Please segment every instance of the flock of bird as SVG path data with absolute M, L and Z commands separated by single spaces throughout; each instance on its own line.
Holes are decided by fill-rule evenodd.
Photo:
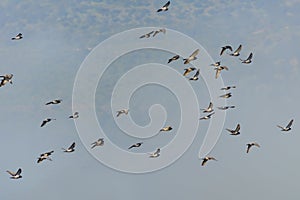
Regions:
M 238 57 L 242 49 L 242 45 L 239 45 L 237 49 L 234 52 L 232 46 L 227 45 L 222 47 L 221 46 L 220 57 L 226 52 L 230 51 L 229 56 Z M 188 80 L 193 81 L 198 81 L 200 73 L 200 69 L 198 69 L 192 65 L 192 66 L 184 69 L 183 76 L 187 77 L 191 72 L 196 71 L 194 75 L 188 78 Z M 200 110 L 207 115 L 203 116 L 198 120 L 208 120 L 215 114 L 213 102 L 209 102 L 209 107 Z M 220 61 L 211 64 L 216 72 L 215 76 L 216 80 L 220 75 L 221 71 L 225 70 L 227 71 L 230 69 L 226 66 L 222 66 Z M 166 34 L 166 29 L 160 28 L 162 29 L 154 30 L 141 36 L 140 35 L 140 39 L 154 37 L 160 33 Z M 12 79 L 14 74 L 6 74 L 0 76 L 1 80 L 0 83 L 0 87 L 4 86 L 8 83 L 13 84 Z M 188 57 L 183 59 L 183 64 L 186 65 L 197 59 L 196 55 L 197 56 L 201 50 L 197 49 Z M 41 153 L 37 160 L 37 163 L 41 163 L 42 161 L 47 160 L 52 161 L 50 156 L 54 153 L 53 149 L 52 151 Z M 22 178 L 22 169 L 20 168 L 15 172 L 7 171 L 11 179 L 18 179 Z M 236 136 L 240 134 L 241 127 L 238 123 L 236 127 L 237 128 L 233 129 L 225 128 L 231 135 Z M 104 138 L 99 138 L 99 139 L 91 143 L 91 149 L 105 145 L 104 144 Z M 276 126 L 285 132 L 290 131 L 294 120 L 292 119 L 285 127 L 278 125 Z M 67 149 L 62 148 L 62 152 L 69 153 L 74 152 L 76 145 L 74 141 Z M 252 61 L 253 55 L 252 51 L 249 56 L 245 59 L 238 58 L 244 64 L 250 64 Z M 251 142 L 246 144 L 246 153 L 248 153 L 253 146 L 260 147 L 260 145 L 256 142 Z M 160 148 L 158 148 L 153 152 L 148 154 L 150 158 L 155 158 L 159 157 L 161 152 Z M 213 160 L 218 161 L 215 157 L 207 155 L 206 157 L 202 158 L 202 162 L 201 165 L 204 166 L 209 160 Z M 164 12 L 169 10 L 170 2 L 169 0 L 167 3 L 157 10 L 157 12 Z M 45 103 L 46 106 L 60 104 L 62 101 L 62 99 L 56 99 Z M 53 118 L 46 118 L 41 123 L 40 127 L 44 127 L 48 123 L 57 119 Z M 124 109 L 117 111 L 116 118 L 123 114 L 126 115 L 129 113 L 129 109 Z M 183 56 L 175 55 L 171 58 L 169 58 L 167 63 L 170 63 L 180 59 Z M 143 145 L 143 142 L 138 142 L 131 145 L 127 149 L 138 148 Z M 172 126 L 165 126 L 158 131 L 161 132 L 167 132 L 173 130 Z M 216 107 L 220 110 L 225 110 L 235 108 L 233 105 L 229 106 L 228 105 Z M 21 32 L 14 37 L 10 40 L 20 40 L 24 37 Z M 223 88 L 219 88 L 223 91 L 228 91 L 237 87 L 233 85 L 231 86 L 227 86 Z M 232 96 L 231 91 L 220 96 L 220 98 L 229 98 Z M 74 112 L 73 115 L 69 116 L 70 119 L 75 119 L 79 117 L 79 112 Z

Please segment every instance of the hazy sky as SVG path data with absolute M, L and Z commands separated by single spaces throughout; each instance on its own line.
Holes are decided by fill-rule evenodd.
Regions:
M 300 107 L 298 101 L 300 94 L 298 89 L 300 72 L 299 59 L 300 25 L 297 16 L 300 10 L 300 0 L 273 1 L 271 5 L 261 1 L 213 0 L 193 1 L 172 1 L 168 12 L 160 13 L 155 12 L 165 1 L 61 1 L 7 1 L 0 2 L 0 56 L 1 60 L 0 75 L 14 73 L 12 85 L 8 84 L 0 88 L 1 132 L 2 138 L 0 144 L 0 199 L 12 200 L 21 199 L 104 199 L 213 199 L 249 200 L 253 198 L 278 200 L 283 199 L 299 199 L 298 182 L 299 178 L 300 158 L 297 147 L 300 137 L 297 132 Z M 81 64 L 95 46 L 111 36 L 130 29 L 143 27 L 163 27 L 181 32 L 197 41 L 216 62 L 220 60 L 230 69 L 221 74 L 225 85 L 237 85 L 236 89 L 232 90 L 233 97 L 227 101 L 230 106 L 235 104 L 236 108 L 227 112 L 224 129 L 218 142 L 210 154 L 218 158 L 217 162 L 210 161 L 205 167 L 200 167 L 201 161 L 198 157 L 199 150 L 208 127 L 209 121 L 201 121 L 195 140 L 182 157 L 168 167 L 158 171 L 139 175 L 119 172 L 102 164 L 89 153 L 82 143 L 73 121 L 67 118 L 72 114 L 72 95 L 75 78 Z M 174 127 L 173 132 L 156 136 L 147 140 L 130 137 L 123 133 L 114 119 L 115 110 L 111 110 L 111 94 L 115 85 L 124 73 L 136 66 L 149 62 L 166 64 L 172 53 L 149 49 L 129 53 L 114 61 L 105 72 L 96 89 L 95 98 L 95 112 L 104 131 L 110 133 L 107 137 L 116 145 L 125 150 L 132 144 L 141 140 L 146 143 L 139 149 L 134 149 L 133 152 L 150 152 L 167 144 L 174 139 L 181 120 L 180 102 L 173 93 L 165 88 L 155 85 L 146 85 L 135 92 L 130 101 L 130 116 L 139 126 L 146 126 L 150 121 L 148 110 L 154 103 L 163 105 L 167 114 L 166 123 Z M 219 57 L 220 47 L 229 44 L 235 48 L 242 43 L 241 58 L 246 58 L 250 52 L 254 52 L 253 61 L 250 65 L 242 65 L 238 60 L 227 55 Z M 199 100 L 199 109 L 207 106 L 210 100 L 208 89 L 202 77 L 197 82 L 191 84 Z M 37 164 L 36 160 L 40 154 L 54 149 L 53 162 L 47 161 Z M 18 180 L 10 180 L 6 170 L 16 171 L 20 166 L 23 170 L 23 178 Z M 292 117 L 295 121 L 292 130 L 287 133 L 281 132 L 275 125 L 286 125 Z M 237 123 L 241 124 L 241 136 L 231 137 L 225 128 L 234 128 Z M 74 140 L 77 144 L 75 152 L 70 154 L 63 153 L 60 148 L 69 146 Z M 262 146 L 246 154 L 246 143 L 256 141 Z M 179 60 L 169 65 L 181 73 L 185 67 Z M 44 106 L 46 102 L 58 98 L 64 101 L 58 105 Z M 40 128 L 42 119 L 52 117 L 58 119 Z M 10 39 L 21 31 L 25 37 L 17 42 Z M 199 69 L 212 68 L 199 58 Z M 168 33 L 157 35 L 157 40 L 163 40 L 168 37 Z M 174 46 L 186 48 L 179 40 Z M 99 137 L 94 131 L 95 137 L 90 139 L 90 144 Z M 86 127 L 87 135 L 95 129 Z M 148 73 L 149 77 L 157 75 Z

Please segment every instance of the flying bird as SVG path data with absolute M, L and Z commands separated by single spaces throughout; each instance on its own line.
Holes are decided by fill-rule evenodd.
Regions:
M 154 31 L 153 36 L 154 37 L 159 33 L 161 32 L 165 34 L 166 33 L 166 29 L 164 28 Z
M 191 67 L 183 69 L 185 70 L 183 74 L 183 76 L 186 76 L 191 72 L 197 69 L 194 67 Z
M 235 56 L 239 56 L 240 54 L 241 48 L 242 50 L 242 45 L 238 45 L 240 46 L 232 53 L 228 55 Z
M 58 104 L 62 102 L 62 100 L 60 99 L 57 99 L 53 100 L 49 102 L 48 102 L 44 105 L 57 104 Z
M 199 109 L 204 111 L 202 112 L 204 113 L 209 113 L 213 111 L 213 104 L 214 103 L 210 102 L 208 107 L 204 109 Z
M 240 58 L 240 60 L 243 61 L 241 62 L 245 64 L 249 64 L 253 61 L 251 60 L 253 56 L 253 53 L 251 52 L 247 59 L 244 60 Z
M 69 117 L 69 118 L 74 119 L 79 118 L 79 112 L 74 112 L 74 114 L 70 116 Z
M 223 54 L 226 49 L 229 49 L 231 52 L 233 50 L 231 46 L 227 45 L 222 47 L 221 48 L 220 56 Z
M 286 127 L 283 127 L 279 125 L 276 126 L 282 130 L 280 131 L 286 131 L 284 132 L 289 131 L 291 130 L 291 126 L 292 126 L 294 120 L 292 119 L 288 124 Z
M 143 143 L 144 142 L 139 142 L 137 143 L 136 143 L 130 146 L 128 149 L 140 147 Z
M 4 74 L 6 75 L 1 75 L 0 78 L 2 78 L 1 82 L 0 83 L 0 87 L 1 87 L 8 83 L 13 84 L 12 80 L 13 74 Z
M 74 142 L 66 149 L 62 148 L 63 151 L 69 153 L 76 151 L 75 150 L 75 142 Z
M 170 126 L 165 126 L 167 127 L 162 127 L 164 128 L 160 129 L 160 133 L 162 131 L 166 132 L 167 131 L 171 131 L 173 128 Z
M 159 148 L 154 152 L 149 154 L 150 159 L 151 158 L 155 158 L 160 156 L 160 148 Z
M 233 95 L 231 93 L 227 93 L 218 97 L 225 98 L 229 98 Z
M 192 61 L 197 59 L 197 57 L 196 57 L 199 52 L 199 49 L 196 49 L 188 58 L 182 59 L 184 60 L 184 64 L 187 64 L 191 62 Z
M 221 62 L 219 61 L 217 62 L 216 62 L 210 65 L 211 66 L 217 67 L 221 65 Z
M 206 158 L 202 158 L 202 161 L 201 166 L 204 166 L 205 165 L 207 161 L 212 160 L 217 161 L 214 157 L 208 156 L 204 157 Z
M 12 172 L 8 170 L 6 172 L 10 174 L 12 176 L 9 178 L 13 179 L 17 179 L 22 178 L 21 171 L 22 173 L 22 169 L 20 168 L 19 168 L 16 173 Z
M 37 161 L 37 163 L 39 163 L 46 159 L 50 161 L 52 161 L 52 160 L 49 156 L 54 152 L 52 149 L 52 151 L 41 154 L 40 155 L 40 156 Z
M 224 66 L 219 66 L 215 68 L 216 72 L 215 76 L 216 80 L 219 76 L 222 70 L 224 70 L 224 69 L 228 71 L 229 70 L 228 67 Z
M 177 60 L 181 57 L 178 55 L 176 55 L 174 56 L 168 60 L 168 64 L 169 63 L 173 61 Z
M 189 78 L 189 80 L 194 80 L 194 81 L 198 80 L 198 77 L 200 73 L 200 69 L 198 69 L 193 77 Z
M 129 111 L 129 109 L 124 109 L 117 111 L 117 116 L 115 117 L 118 117 L 122 114 L 126 114 L 127 115 Z
M 260 145 L 259 144 L 255 142 L 252 142 L 247 144 L 246 143 L 247 147 L 246 153 L 249 153 L 250 148 L 253 146 L 260 147 Z
M 23 38 L 22 33 L 20 33 L 16 35 L 16 36 L 10 39 L 14 40 L 19 40 Z
M 91 144 L 92 145 L 91 148 L 92 149 L 96 147 L 97 146 L 103 146 L 104 144 L 104 139 L 103 138 L 99 138 L 99 139 Z
M 170 1 L 168 1 L 165 5 L 158 9 L 157 12 L 166 11 L 167 11 L 170 4 Z
M 227 86 L 220 89 L 223 90 L 229 90 L 237 87 L 235 86 Z
M 206 116 L 200 118 L 199 120 L 206 120 L 210 119 L 213 114 L 215 114 L 215 112 L 211 113 Z
M 53 120 L 57 120 L 53 118 L 47 118 L 43 120 L 41 125 L 39 126 L 42 127 L 46 125 L 46 124 Z
M 150 32 L 145 34 L 139 37 L 140 39 L 145 38 L 149 38 L 150 37 L 153 32 L 154 34 L 154 31 L 152 31 Z
M 226 110 L 230 108 L 235 108 L 235 106 L 225 106 L 221 107 L 218 107 L 218 109 L 222 110 Z
M 237 127 L 234 129 L 225 129 L 231 133 L 230 135 L 239 135 L 240 133 L 240 124 L 237 124 Z

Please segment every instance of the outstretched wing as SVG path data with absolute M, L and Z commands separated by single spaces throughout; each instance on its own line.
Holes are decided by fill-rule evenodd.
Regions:
M 252 51 L 246 60 L 251 60 L 253 55 Z
M 69 149 L 74 149 L 75 147 L 75 142 L 74 142 L 70 145 Z
M 239 45 L 239 46 L 235 51 L 234 53 L 239 53 L 241 51 L 242 47 L 242 45 Z
M 15 176 L 15 173 L 12 172 L 8 170 L 6 172 L 10 174 L 11 176 Z
M 194 57 L 199 53 L 199 49 L 196 49 L 190 56 L 190 57 Z
M 292 119 L 288 124 L 286 127 L 286 128 L 290 128 L 291 127 L 294 120 Z
M 16 175 L 20 175 L 22 171 L 22 169 L 20 167 L 16 173 Z
M 237 133 L 240 129 L 240 124 L 238 124 L 235 130 Z
M 170 5 L 170 1 L 169 1 L 162 7 L 168 7 Z

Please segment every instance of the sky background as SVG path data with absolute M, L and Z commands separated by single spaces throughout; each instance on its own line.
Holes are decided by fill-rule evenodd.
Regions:
M 194 1 L 171 1 L 169 12 L 155 13 L 166 1 L 81 1 L 77 0 L 63 1 L 4 1 L 0 2 L 0 56 L 1 60 L 0 74 L 14 73 L 13 85 L 8 84 L 0 88 L 0 118 L 2 138 L 0 142 L 0 198 L 8 200 L 21 199 L 108 199 L 200 199 L 251 199 L 255 197 L 261 199 L 299 199 L 300 159 L 298 144 L 300 137 L 298 133 L 299 103 L 300 94 L 298 89 L 300 72 L 299 59 L 300 27 L 298 15 L 300 8 L 300 0 L 273 1 L 271 5 L 263 1 L 212 0 Z M 215 61 L 220 60 L 229 67 L 229 71 L 221 74 L 226 85 L 237 85 L 228 104 L 235 105 L 236 109 L 228 111 L 224 128 L 234 128 L 237 123 L 241 124 L 241 136 L 233 137 L 223 130 L 221 137 L 211 154 L 217 158 L 219 162 L 209 162 L 205 167 L 201 167 L 198 152 L 207 129 L 208 122 L 201 122 L 196 139 L 186 153 L 173 164 L 162 170 L 152 173 L 136 175 L 119 172 L 106 167 L 89 154 L 81 142 L 73 121 L 67 118 L 72 112 L 72 91 L 76 74 L 83 60 L 96 45 L 113 35 L 126 30 L 141 27 L 163 27 L 179 31 L 193 38 L 203 46 Z M 137 52 L 121 57 L 107 70 L 105 78 L 99 82 L 96 94 L 96 112 L 99 120 L 107 132 L 111 132 L 110 139 L 123 149 L 136 142 L 134 138 L 126 137 L 116 125 L 110 109 L 110 90 L 121 75 L 136 65 L 151 62 L 165 63 L 172 54 L 149 50 Z M 180 112 L 176 98 L 168 90 L 155 86 L 146 86 L 134 94 L 131 103 L 136 109 L 132 111 L 131 116 L 140 126 L 149 123 L 149 118 L 145 114 L 151 105 L 157 103 L 164 105 L 168 113 L 168 123 L 176 125 L 180 119 Z M 244 65 L 228 56 L 219 57 L 220 47 L 228 44 L 236 48 L 239 44 L 243 44 L 241 58 L 246 58 L 250 52 L 254 52 L 253 63 Z M 201 79 L 196 87 L 200 108 L 206 107 L 210 101 L 205 82 Z M 37 165 L 36 161 L 39 154 L 54 149 L 53 162 L 45 161 Z M 6 170 L 16 171 L 20 166 L 23 170 L 23 178 L 18 180 L 10 180 Z M 296 119 L 291 132 L 284 134 L 276 126 L 277 124 L 286 125 L 292 118 Z M 162 145 L 166 144 L 174 137 L 171 133 L 162 138 L 161 134 L 152 140 Z M 65 155 L 60 149 L 70 145 L 74 140 L 77 144 L 75 153 Z M 261 149 L 253 148 L 249 154 L 245 154 L 247 142 L 257 141 L 261 145 Z M 64 99 L 60 105 L 44 106 L 46 102 L 57 98 Z M 41 121 L 49 116 L 58 119 L 40 128 Z M 146 145 L 135 151 L 148 152 L 157 147 Z M 17 42 L 10 39 L 21 31 L 25 37 Z M 179 62 L 170 64 L 182 72 L 183 67 Z

